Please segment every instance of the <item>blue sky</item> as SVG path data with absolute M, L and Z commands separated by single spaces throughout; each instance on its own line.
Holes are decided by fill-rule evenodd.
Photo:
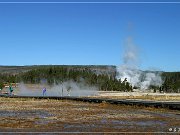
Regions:
M 138 46 L 139 50 L 140 68 L 145 70 L 154 68 L 158 70 L 169 71 L 180 71 L 180 64 L 179 60 L 180 56 L 180 3 L 174 4 L 136 4 L 105 4 L 101 3 L 95 4 L 75 4 L 71 3 L 61 4 L 47 4 L 43 3 L 35 4 L 16 3 L 12 4 L 4 3 L 0 3 L 0 40 L 1 52 L 0 65 L 40 65 L 44 64 L 69 65 L 119 65 L 123 64 L 123 58 L 122 60 L 125 39 L 129 36 L 133 37 L 133 42 Z

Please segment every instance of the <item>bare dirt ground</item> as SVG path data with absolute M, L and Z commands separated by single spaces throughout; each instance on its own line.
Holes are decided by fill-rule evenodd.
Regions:
M 0 132 L 13 132 L 17 131 L 21 132 L 175 132 L 180 134 L 180 112 L 164 109 L 160 109 L 150 108 L 131 106 L 117 105 L 113 105 L 106 103 L 100 103 L 102 104 L 95 103 L 91 103 L 65 100 L 35 99 L 19 98 L 21 99 L 8 98 L 0 97 Z M 150 133 L 148 134 L 154 134 Z

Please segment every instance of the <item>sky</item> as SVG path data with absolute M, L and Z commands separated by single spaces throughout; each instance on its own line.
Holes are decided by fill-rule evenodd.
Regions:
M 114 65 L 118 66 L 123 64 L 123 57 L 125 40 L 129 37 L 133 38 L 133 43 L 137 46 L 139 59 L 139 68 L 143 70 L 150 70 L 152 69 L 166 71 L 180 71 L 180 3 L 25 3 L 29 0 L 18 0 L 24 3 L 5 3 L 7 2 L 16 1 L 12 0 L 6 1 L 0 0 L 0 56 L 0 65 L 72 65 Z M 71 2 L 76 2 L 75 0 L 71 0 Z M 39 2 L 43 2 L 43 0 L 39 0 Z M 44 2 L 48 2 L 48 0 L 44 0 Z M 103 2 L 103 0 L 99 0 L 99 2 Z M 80 0 L 79 1 L 88 2 L 86 1 Z M 113 0 L 117 2 L 119 0 Z M 136 2 L 135 0 L 130 1 Z

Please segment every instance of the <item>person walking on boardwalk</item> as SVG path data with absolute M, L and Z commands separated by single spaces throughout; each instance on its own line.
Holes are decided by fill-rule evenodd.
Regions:
M 45 86 L 42 90 L 43 94 L 43 96 L 46 96 L 46 90 Z
M 10 84 L 9 87 L 9 92 L 10 90 L 9 94 L 11 97 L 13 90 L 12 84 Z
M 71 86 L 68 86 L 67 89 L 67 96 L 70 96 L 71 88 Z

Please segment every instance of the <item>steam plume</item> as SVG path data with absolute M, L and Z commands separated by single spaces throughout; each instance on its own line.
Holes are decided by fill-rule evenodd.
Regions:
M 118 74 L 117 79 L 125 80 L 123 79 L 127 78 L 127 81 L 131 83 L 132 86 L 135 86 L 140 88 L 141 90 L 148 89 L 150 85 L 159 86 L 162 84 L 162 80 L 159 72 L 146 72 L 139 70 L 138 61 L 139 60 L 138 55 L 138 48 L 133 42 L 133 41 L 132 37 L 128 37 L 125 44 L 125 50 L 123 58 L 123 64 L 119 67 L 117 69 Z
M 134 45 L 133 40 L 131 37 L 128 37 L 125 44 L 125 52 L 123 57 L 123 61 L 125 65 L 131 65 L 135 66 L 137 64 L 138 58 L 138 50 L 137 46 Z
M 98 89 L 96 87 L 92 87 L 86 86 L 83 82 L 81 83 L 76 83 L 72 81 L 66 81 L 61 84 L 50 86 L 44 83 L 42 84 L 28 84 L 31 86 L 25 85 L 25 84 L 21 82 L 19 85 L 19 92 L 16 94 L 23 96 L 42 96 L 42 90 L 45 86 L 47 90 L 46 96 L 93 96 L 97 94 L 98 93 Z

